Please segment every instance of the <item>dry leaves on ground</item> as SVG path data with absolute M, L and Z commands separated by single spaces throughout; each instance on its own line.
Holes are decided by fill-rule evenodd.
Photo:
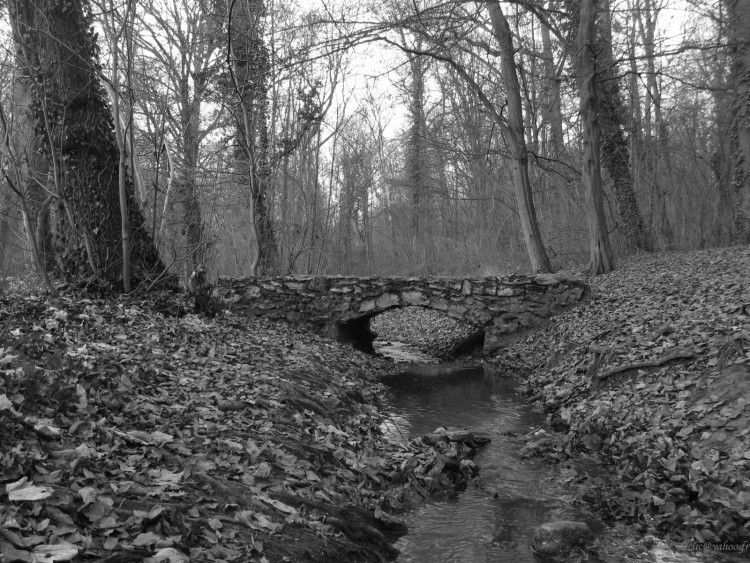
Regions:
M 382 389 L 373 376 L 384 367 L 373 359 L 291 326 L 224 316 L 210 320 L 193 315 L 165 315 L 158 311 L 180 312 L 170 296 L 120 302 L 66 297 L 52 300 L 31 296 L 14 296 L 0 301 L 0 471 L 0 553 L 5 561 L 236 561 L 378 561 L 396 554 L 390 542 L 405 529 L 391 513 L 433 490 L 463 485 L 472 471 L 447 472 L 441 452 L 420 442 L 390 443 L 382 437 L 377 406 Z
M 567 432 L 558 447 L 550 449 L 558 459 L 577 453 L 601 454 L 614 465 L 617 479 L 589 496 L 613 515 L 699 541 L 744 541 L 750 538 L 750 425 L 750 248 L 745 246 L 716 250 L 643 256 L 621 266 L 617 272 L 591 280 L 594 297 L 587 303 L 554 319 L 550 325 L 511 350 L 503 362 L 526 373 L 528 393 L 545 407 L 554 426 Z

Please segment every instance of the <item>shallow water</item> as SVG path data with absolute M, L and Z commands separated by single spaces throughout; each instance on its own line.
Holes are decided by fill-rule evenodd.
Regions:
M 389 401 L 392 411 L 389 431 L 402 436 L 420 436 L 440 426 L 458 426 L 489 433 L 493 442 L 477 455 L 474 461 L 481 466 L 482 488 L 471 487 L 454 499 L 430 502 L 408 516 L 409 533 L 395 545 L 401 552 L 398 562 L 497 562 L 501 556 L 509 561 L 536 561 L 528 546 L 529 533 L 535 525 L 554 519 L 585 516 L 568 508 L 563 491 L 553 484 L 560 477 L 557 468 L 521 459 L 518 453 L 519 442 L 508 433 L 526 433 L 544 422 L 544 416 L 534 411 L 517 396 L 513 379 L 498 376 L 479 367 L 437 365 L 433 366 L 413 366 L 409 372 L 387 378 L 385 382 L 391 390 Z M 598 522 L 588 520 L 596 528 Z
M 450 499 L 433 500 L 405 515 L 409 533 L 395 544 L 401 552 L 398 561 L 404 563 L 477 563 L 505 561 L 516 563 L 544 561 L 532 553 L 529 547 L 530 535 L 534 527 L 545 522 L 563 519 L 582 520 L 589 524 L 598 538 L 591 551 L 573 556 L 569 561 L 646 561 L 665 562 L 720 561 L 718 557 L 671 549 L 661 541 L 646 551 L 636 538 L 619 536 L 608 530 L 592 515 L 570 506 L 575 490 L 566 486 L 582 474 L 602 472 L 598 467 L 550 465 L 535 459 L 522 459 L 518 452 L 523 443 L 513 436 L 525 434 L 543 425 L 544 416 L 532 408 L 516 391 L 514 380 L 479 366 L 442 365 L 411 365 L 401 374 L 390 376 L 384 380 L 390 391 L 386 402 L 391 411 L 384 430 L 395 439 L 420 436 L 440 426 L 456 426 L 484 432 L 491 436 L 492 443 L 480 451 L 474 460 L 481 468 L 481 487 L 471 487 Z
M 376 353 L 391 359 L 397 363 L 422 364 L 436 364 L 439 360 L 411 347 L 406 344 L 394 341 L 389 341 L 375 340 L 373 344 Z

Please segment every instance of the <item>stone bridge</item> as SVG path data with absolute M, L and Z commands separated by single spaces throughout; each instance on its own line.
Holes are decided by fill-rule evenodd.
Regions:
M 360 349 L 371 352 L 375 334 L 369 328 L 370 319 L 392 308 L 418 306 L 433 309 L 476 328 L 478 334 L 484 336 L 483 347 L 485 354 L 495 351 L 516 334 L 539 326 L 552 315 L 583 300 L 588 294 L 588 288 L 581 278 L 553 274 L 549 275 L 514 275 L 506 277 L 456 278 L 435 277 L 417 278 L 339 276 L 335 277 L 303 276 L 229 279 L 220 277 L 218 285 L 235 314 L 254 315 L 313 325 L 319 332 L 343 342 L 348 342 Z

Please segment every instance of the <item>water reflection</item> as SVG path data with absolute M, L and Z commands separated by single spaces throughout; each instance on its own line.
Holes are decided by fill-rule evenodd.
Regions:
M 538 524 L 559 519 L 585 520 L 595 533 L 601 536 L 605 530 L 597 519 L 570 506 L 571 492 L 563 484 L 581 470 L 520 458 L 519 441 L 513 436 L 527 433 L 544 422 L 544 416 L 533 409 L 517 394 L 514 381 L 481 366 L 444 365 L 412 365 L 402 373 L 384 379 L 390 391 L 387 401 L 391 415 L 385 426 L 386 432 L 395 439 L 420 436 L 440 426 L 458 426 L 488 433 L 492 438 L 492 443 L 479 452 L 475 460 L 481 466 L 482 484 L 479 488 L 472 487 L 455 497 L 429 502 L 406 516 L 409 533 L 395 544 L 401 552 L 398 561 L 405 563 L 440 563 L 539 562 L 528 547 L 531 532 Z M 607 537 L 603 542 L 606 557 L 601 559 L 594 553 L 587 554 L 585 561 L 707 561 L 680 553 L 673 559 L 652 552 L 619 554 L 619 540 Z
M 515 384 L 512 379 L 498 376 L 489 369 L 485 370 L 482 366 L 439 364 L 413 366 L 406 372 L 384 378 L 384 382 L 392 391 L 389 402 L 400 423 L 409 425 L 400 429 L 403 433 L 418 436 L 431 431 L 437 426 L 459 426 L 496 432 L 506 431 L 518 425 L 521 410 L 512 408 L 519 403 L 515 396 Z M 543 417 L 534 414 L 526 421 L 520 421 L 530 425 L 542 423 Z M 508 407 L 503 416 L 488 420 L 487 413 L 501 410 Z M 526 408 L 526 414 L 533 414 Z M 406 413 L 399 417 L 397 413 Z
M 523 461 L 518 454 L 518 443 L 511 435 L 526 432 L 544 422 L 543 414 L 533 411 L 516 393 L 514 381 L 481 366 L 433 365 L 429 366 L 414 366 L 404 373 L 388 377 L 385 382 L 390 389 L 389 404 L 393 413 L 387 429 L 394 436 L 419 436 L 441 426 L 459 426 L 491 434 L 493 443 L 478 454 L 475 460 L 482 468 L 482 489 L 471 488 L 454 499 L 428 503 L 410 515 L 408 524 L 411 531 L 395 546 L 402 551 L 399 562 L 459 562 L 535 561 L 528 547 L 528 534 L 533 527 L 550 519 L 552 513 L 563 515 L 567 507 L 556 489 L 549 485 L 556 479 L 552 467 Z M 567 509 L 569 517 L 581 516 Z

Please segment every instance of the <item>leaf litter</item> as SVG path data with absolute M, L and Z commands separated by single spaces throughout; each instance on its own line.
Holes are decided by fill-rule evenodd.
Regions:
M 181 313 L 178 297 L 164 295 L 128 300 L 15 295 L 0 297 L 0 554 L 5 561 L 378 561 L 395 557 L 391 541 L 405 530 L 395 514 L 442 488 L 463 488 L 476 474 L 467 446 L 443 440 L 431 446 L 420 441 L 387 442 L 381 434 L 377 374 L 384 366 L 371 358 L 289 326 L 228 316 L 214 320 Z M 528 395 L 544 407 L 557 434 L 530 432 L 526 452 L 557 461 L 575 456 L 599 458 L 610 464 L 612 476 L 595 477 L 580 486 L 587 501 L 613 522 L 630 524 L 630 529 L 671 535 L 674 540 L 742 542 L 750 536 L 750 445 L 747 438 L 750 395 L 750 249 L 738 248 L 637 257 L 609 276 L 592 279 L 593 298 L 507 351 L 501 362 L 525 377 Z
M 0 297 L 0 536 L 0 561 L 180 562 L 187 561 L 379 561 L 395 558 L 392 542 L 406 531 L 397 514 L 437 491 L 465 487 L 476 475 L 471 446 L 439 438 L 430 445 L 419 440 L 393 442 L 383 436 L 378 405 L 384 389 L 376 380 L 386 364 L 298 328 L 259 319 L 243 319 L 227 313 L 213 320 L 186 313 L 179 296 L 163 293 L 137 299 L 108 300 L 70 295 L 57 298 L 22 294 Z
M 593 478 L 582 485 L 583 497 L 613 523 L 638 531 L 664 535 L 676 542 L 729 542 L 737 546 L 750 539 L 750 278 L 750 246 L 701 251 L 644 255 L 623 263 L 616 272 L 589 280 L 593 295 L 586 303 L 553 319 L 547 326 L 506 351 L 497 361 L 523 378 L 526 393 L 545 409 L 555 433 L 529 434 L 525 455 L 542 455 L 553 461 L 590 456 L 607 463 L 611 474 Z

